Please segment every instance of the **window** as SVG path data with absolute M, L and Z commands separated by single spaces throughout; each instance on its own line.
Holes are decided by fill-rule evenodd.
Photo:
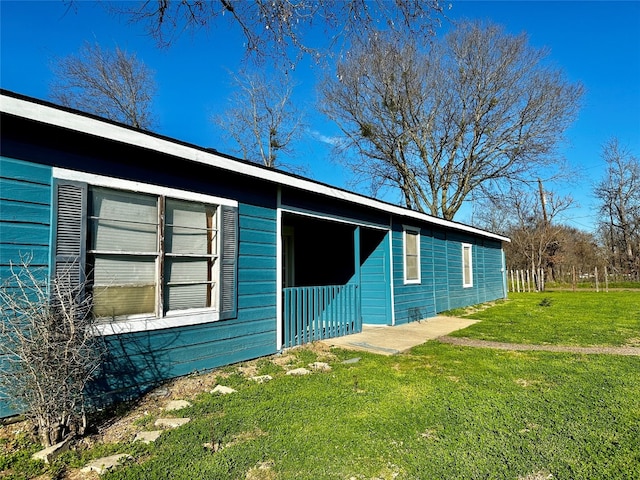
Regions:
M 420 283 L 420 241 L 419 230 L 405 227 L 404 232 L 404 281 L 406 283 Z
M 473 281 L 472 258 L 472 244 L 462 244 L 462 256 L 463 278 L 463 288 L 473 287 Z
M 74 255 L 82 271 L 87 272 L 86 293 L 92 295 L 93 313 L 97 318 L 125 322 L 145 319 L 145 329 L 173 327 L 176 323 L 158 322 L 154 328 L 149 320 L 188 315 L 193 317 L 187 323 L 197 323 L 235 316 L 236 300 L 237 207 L 205 201 L 215 198 L 200 198 L 196 201 L 163 194 L 152 194 L 153 188 L 148 186 L 149 192 L 131 191 L 76 182 L 57 181 L 56 186 L 56 271 L 67 267 Z M 168 191 L 177 195 L 179 191 Z

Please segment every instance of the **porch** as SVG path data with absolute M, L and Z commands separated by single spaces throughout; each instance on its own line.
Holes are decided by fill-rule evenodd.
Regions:
M 290 213 L 285 213 L 282 218 L 282 345 L 286 348 L 315 341 L 350 335 L 361 331 L 363 323 L 391 324 L 391 303 L 388 231 L 325 219 Z

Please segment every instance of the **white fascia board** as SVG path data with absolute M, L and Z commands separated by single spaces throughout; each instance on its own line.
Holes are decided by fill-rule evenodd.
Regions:
M 141 131 L 128 128 L 98 119 L 46 105 L 12 97 L 3 94 L 0 98 L 0 111 L 32 120 L 131 145 L 145 148 L 180 158 L 253 177 L 294 188 L 335 198 L 423 222 L 506 242 L 510 242 L 509 238 L 469 226 L 435 217 L 321 183 L 269 169 L 263 168 L 228 158 L 209 151 L 182 144 Z

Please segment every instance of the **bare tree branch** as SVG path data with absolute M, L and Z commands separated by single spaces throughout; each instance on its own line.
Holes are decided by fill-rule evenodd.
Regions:
M 549 280 L 554 280 L 564 259 L 573 249 L 572 241 L 581 235 L 560 223 L 556 219 L 574 205 L 573 199 L 569 196 L 558 195 L 551 191 L 544 191 L 542 199 L 536 189 L 511 188 L 508 190 L 479 200 L 479 212 L 473 224 L 504 234 L 511 239 L 511 243 L 504 246 L 509 265 L 513 268 L 535 271 L 544 269 Z M 575 262 L 575 256 L 571 259 Z
M 299 138 L 303 128 L 302 115 L 293 102 L 292 97 L 294 87 L 288 74 L 269 74 L 253 73 L 232 74 L 233 82 L 236 89 L 230 98 L 230 106 L 224 113 L 214 117 L 214 122 L 231 136 L 237 144 L 239 152 L 244 159 L 262 164 L 271 168 L 282 167 L 290 170 L 295 167 L 283 163 L 280 154 L 292 154 L 294 142 Z
M 29 258 L 23 258 L 20 264 L 11 265 L 11 275 L 0 288 L 0 389 L 17 408 L 26 410 L 26 415 L 32 419 L 45 446 L 56 444 L 74 431 L 81 434 L 86 422 L 84 389 L 101 364 L 102 352 L 100 338 L 94 335 L 90 304 L 90 299 L 81 296 L 78 289 L 68 289 L 69 282 L 64 279 L 64 271 L 59 277 L 48 282 L 46 270 L 31 267 Z
M 537 177 L 540 170 L 553 168 L 557 163 L 555 152 L 563 133 L 577 114 L 583 90 L 581 85 L 568 83 L 559 72 L 544 64 L 546 52 L 528 47 L 526 35 L 506 35 L 499 26 L 474 22 L 461 24 L 442 40 L 421 51 L 416 42 L 399 43 L 392 37 L 382 34 L 374 35 L 339 62 L 336 76 L 327 79 L 322 88 L 322 110 L 339 125 L 346 137 L 341 149 L 357 153 L 356 157 L 347 157 L 347 164 L 362 181 L 368 182 L 373 193 L 384 186 L 400 190 L 405 206 L 451 220 L 472 191 L 490 190 L 502 182 L 527 181 Z
M 85 43 L 78 54 L 57 59 L 53 65 L 54 80 L 50 86 L 52 99 L 62 105 L 74 108 L 139 128 L 148 129 L 154 125 L 151 108 L 156 89 L 153 73 L 134 54 L 130 54 L 117 47 L 113 51 L 105 50 L 96 44 Z
M 606 170 L 603 179 L 594 186 L 594 193 L 600 204 L 599 210 L 601 229 L 606 232 L 603 237 L 610 253 L 610 261 L 614 269 L 622 269 L 624 273 L 636 275 L 640 275 L 640 160 L 630 151 L 619 143 L 618 139 L 613 138 L 604 145 L 602 152 L 602 157 L 606 164 Z
M 145 23 L 149 34 L 162 46 L 169 46 L 181 35 L 188 32 L 193 33 L 206 28 L 215 28 L 225 24 L 238 27 L 244 36 L 246 57 L 260 61 L 270 59 L 293 66 L 304 56 L 308 55 L 318 61 L 334 46 L 340 51 L 354 39 L 368 35 L 371 31 L 384 29 L 407 38 L 427 39 L 431 37 L 443 10 L 438 0 L 221 0 L 210 1 L 189 0 L 147 0 L 115 5 L 114 12 L 136 22 Z

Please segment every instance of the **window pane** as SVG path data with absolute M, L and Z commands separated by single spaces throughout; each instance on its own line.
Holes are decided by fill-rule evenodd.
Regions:
M 211 278 L 208 270 L 209 262 L 207 259 L 191 258 L 168 258 L 165 264 L 165 275 L 169 283 L 176 282 L 184 282 L 199 283 L 206 282 Z
M 181 258 L 167 259 L 165 272 L 170 280 L 167 285 L 165 292 L 165 309 L 170 311 L 189 308 L 203 308 L 211 306 L 211 291 L 213 286 L 211 281 L 210 266 L 210 261 L 205 259 Z
M 409 255 L 417 255 L 417 233 L 408 231 L 406 231 L 406 253 Z
M 204 205 L 168 199 L 166 203 L 166 252 L 176 254 L 198 254 L 202 255 L 215 254 L 215 228 L 213 214 L 213 208 Z
M 404 233 L 404 249 L 405 281 L 419 281 L 420 277 L 419 233 L 417 231 L 405 230 Z
M 418 258 L 415 256 L 408 256 L 406 259 L 406 276 L 407 280 L 414 280 L 418 279 Z
M 157 199 L 153 197 L 114 190 L 96 188 L 91 191 L 92 206 L 90 214 L 91 218 L 91 250 L 130 252 L 157 252 Z
M 216 206 L 206 205 L 171 199 L 166 199 L 165 244 L 166 251 L 165 264 L 165 292 L 164 305 L 165 311 L 173 311 L 183 309 L 212 307 L 216 284 L 213 280 L 217 274 L 218 262 L 214 256 L 217 251 L 217 229 Z
M 94 280 L 93 293 L 93 304 L 94 314 L 99 317 L 107 317 L 146 313 L 153 314 L 155 310 L 156 289 L 155 284 L 155 257 L 132 257 L 108 255 L 95 255 L 93 275 Z
M 209 290 L 208 286 L 204 284 L 195 284 L 193 285 L 179 285 L 167 287 L 165 294 L 166 296 L 166 309 L 170 311 L 192 308 L 205 308 L 210 306 L 207 301 L 207 298 Z
M 472 282 L 471 258 L 471 246 L 463 246 L 463 281 L 464 285 L 470 285 Z

